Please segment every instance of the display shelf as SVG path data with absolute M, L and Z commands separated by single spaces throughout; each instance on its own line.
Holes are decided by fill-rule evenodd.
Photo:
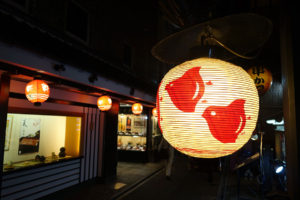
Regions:
M 38 161 L 33 159 L 19 162 L 14 163 L 10 165 L 6 164 L 3 165 L 3 173 L 8 173 L 16 171 L 25 170 L 43 166 L 52 164 L 60 162 L 69 161 L 69 160 L 78 159 L 82 158 L 82 156 L 74 157 L 70 156 L 60 157 L 56 157 L 54 158 L 51 156 L 45 158 L 45 161 Z
M 139 140 L 137 141 L 132 139 L 136 139 L 134 138 L 126 140 L 121 140 L 123 139 L 119 138 L 118 146 L 117 148 L 118 150 L 131 151 L 146 151 L 146 138 L 144 137 L 137 137 L 135 138 Z M 125 138 L 129 138 L 131 137 L 127 137 Z
M 118 136 L 123 136 L 136 137 L 146 137 L 146 135 L 142 135 L 134 134 L 136 135 L 130 134 L 118 134 Z
M 139 152 L 144 152 L 147 150 L 143 149 L 124 149 L 118 148 L 118 151 L 126 151 Z

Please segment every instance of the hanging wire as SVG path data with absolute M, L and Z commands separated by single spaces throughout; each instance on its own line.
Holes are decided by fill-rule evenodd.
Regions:
M 208 37 L 213 40 L 218 44 L 224 48 L 231 53 L 239 57 L 250 60 L 256 58 L 259 54 L 261 50 L 259 50 L 257 54 L 253 56 L 248 56 L 242 55 L 234 51 L 221 42 L 215 38 L 211 36 Z
M 212 31 L 213 30 L 211 26 L 209 25 L 208 24 L 205 28 L 205 35 L 203 35 L 202 40 L 202 45 L 204 42 L 204 40 L 209 39 L 213 40 L 215 42 L 222 47 L 231 53 L 235 55 L 244 59 L 246 59 L 250 60 L 255 58 L 260 54 L 261 50 L 260 48 L 259 51 L 255 54 L 257 55 L 251 56 L 242 55 L 233 50 L 224 44 L 213 36 Z

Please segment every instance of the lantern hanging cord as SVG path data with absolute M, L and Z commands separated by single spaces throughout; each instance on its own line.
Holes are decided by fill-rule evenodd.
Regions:
M 256 55 L 252 56 L 248 56 L 242 55 L 234 51 L 218 40 L 214 37 L 210 35 L 209 38 L 213 40 L 218 44 L 224 48 L 231 53 L 239 57 L 250 60 L 255 58 L 259 55 L 260 51 L 258 51 L 258 53 Z

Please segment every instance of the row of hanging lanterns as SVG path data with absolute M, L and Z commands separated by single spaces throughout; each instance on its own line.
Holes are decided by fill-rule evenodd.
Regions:
M 49 98 L 50 93 L 50 89 L 48 85 L 45 81 L 38 79 L 33 79 L 35 80 L 31 81 L 26 85 L 25 90 L 25 94 L 28 100 L 32 103 L 37 106 L 39 106 Z M 97 100 L 97 104 L 98 108 L 102 111 L 107 111 L 111 109 L 112 105 L 112 100 L 109 96 L 105 95 L 100 97 Z M 137 115 L 141 114 L 143 110 L 143 106 L 139 103 L 136 103 L 132 105 L 132 110 L 133 114 Z

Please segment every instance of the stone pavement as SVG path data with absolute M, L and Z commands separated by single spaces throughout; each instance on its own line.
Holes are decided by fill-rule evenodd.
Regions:
M 118 162 L 117 172 L 117 176 L 115 180 L 108 182 L 104 183 L 98 182 L 94 180 L 79 184 L 54 193 L 41 198 L 38 200 L 97 200 L 95 199 L 107 200 L 112 199 L 129 190 L 136 185 L 140 184 L 143 180 L 148 178 L 164 168 L 164 164 L 162 160 L 161 162 L 150 163 L 138 163 L 122 162 Z
M 203 200 L 234 200 L 238 199 L 242 200 L 279 199 L 286 200 L 287 198 L 283 196 L 273 195 L 263 195 L 261 191 L 261 186 L 255 177 L 249 179 L 241 178 L 239 184 L 237 173 L 228 170 L 225 174 L 218 169 L 219 165 L 219 159 L 193 159 L 176 151 L 172 171 L 171 178 L 165 177 L 165 162 L 149 163 L 136 163 L 120 162 L 118 166 L 118 175 L 116 180 L 109 183 L 97 183 L 92 181 L 87 183 L 80 184 L 40 199 L 41 200 L 93 200 L 97 199 L 106 200 L 110 199 L 117 200 Z M 272 192 L 276 194 L 277 190 Z
M 219 169 L 219 159 L 192 159 L 184 155 L 177 152 L 175 158 L 171 176 L 170 179 L 165 176 L 164 170 L 162 170 L 152 176 L 152 178 L 146 180 L 142 183 L 134 188 L 118 196 L 115 200 L 234 200 L 238 199 L 242 200 L 279 199 L 288 199 L 284 196 L 272 195 L 271 192 L 264 194 L 261 192 L 262 186 L 255 177 L 248 178 L 242 177 L 238 179 L 237 171 L 226 170 L 221 172 Z M 275 195 L 277 191 L 273 191 Z

